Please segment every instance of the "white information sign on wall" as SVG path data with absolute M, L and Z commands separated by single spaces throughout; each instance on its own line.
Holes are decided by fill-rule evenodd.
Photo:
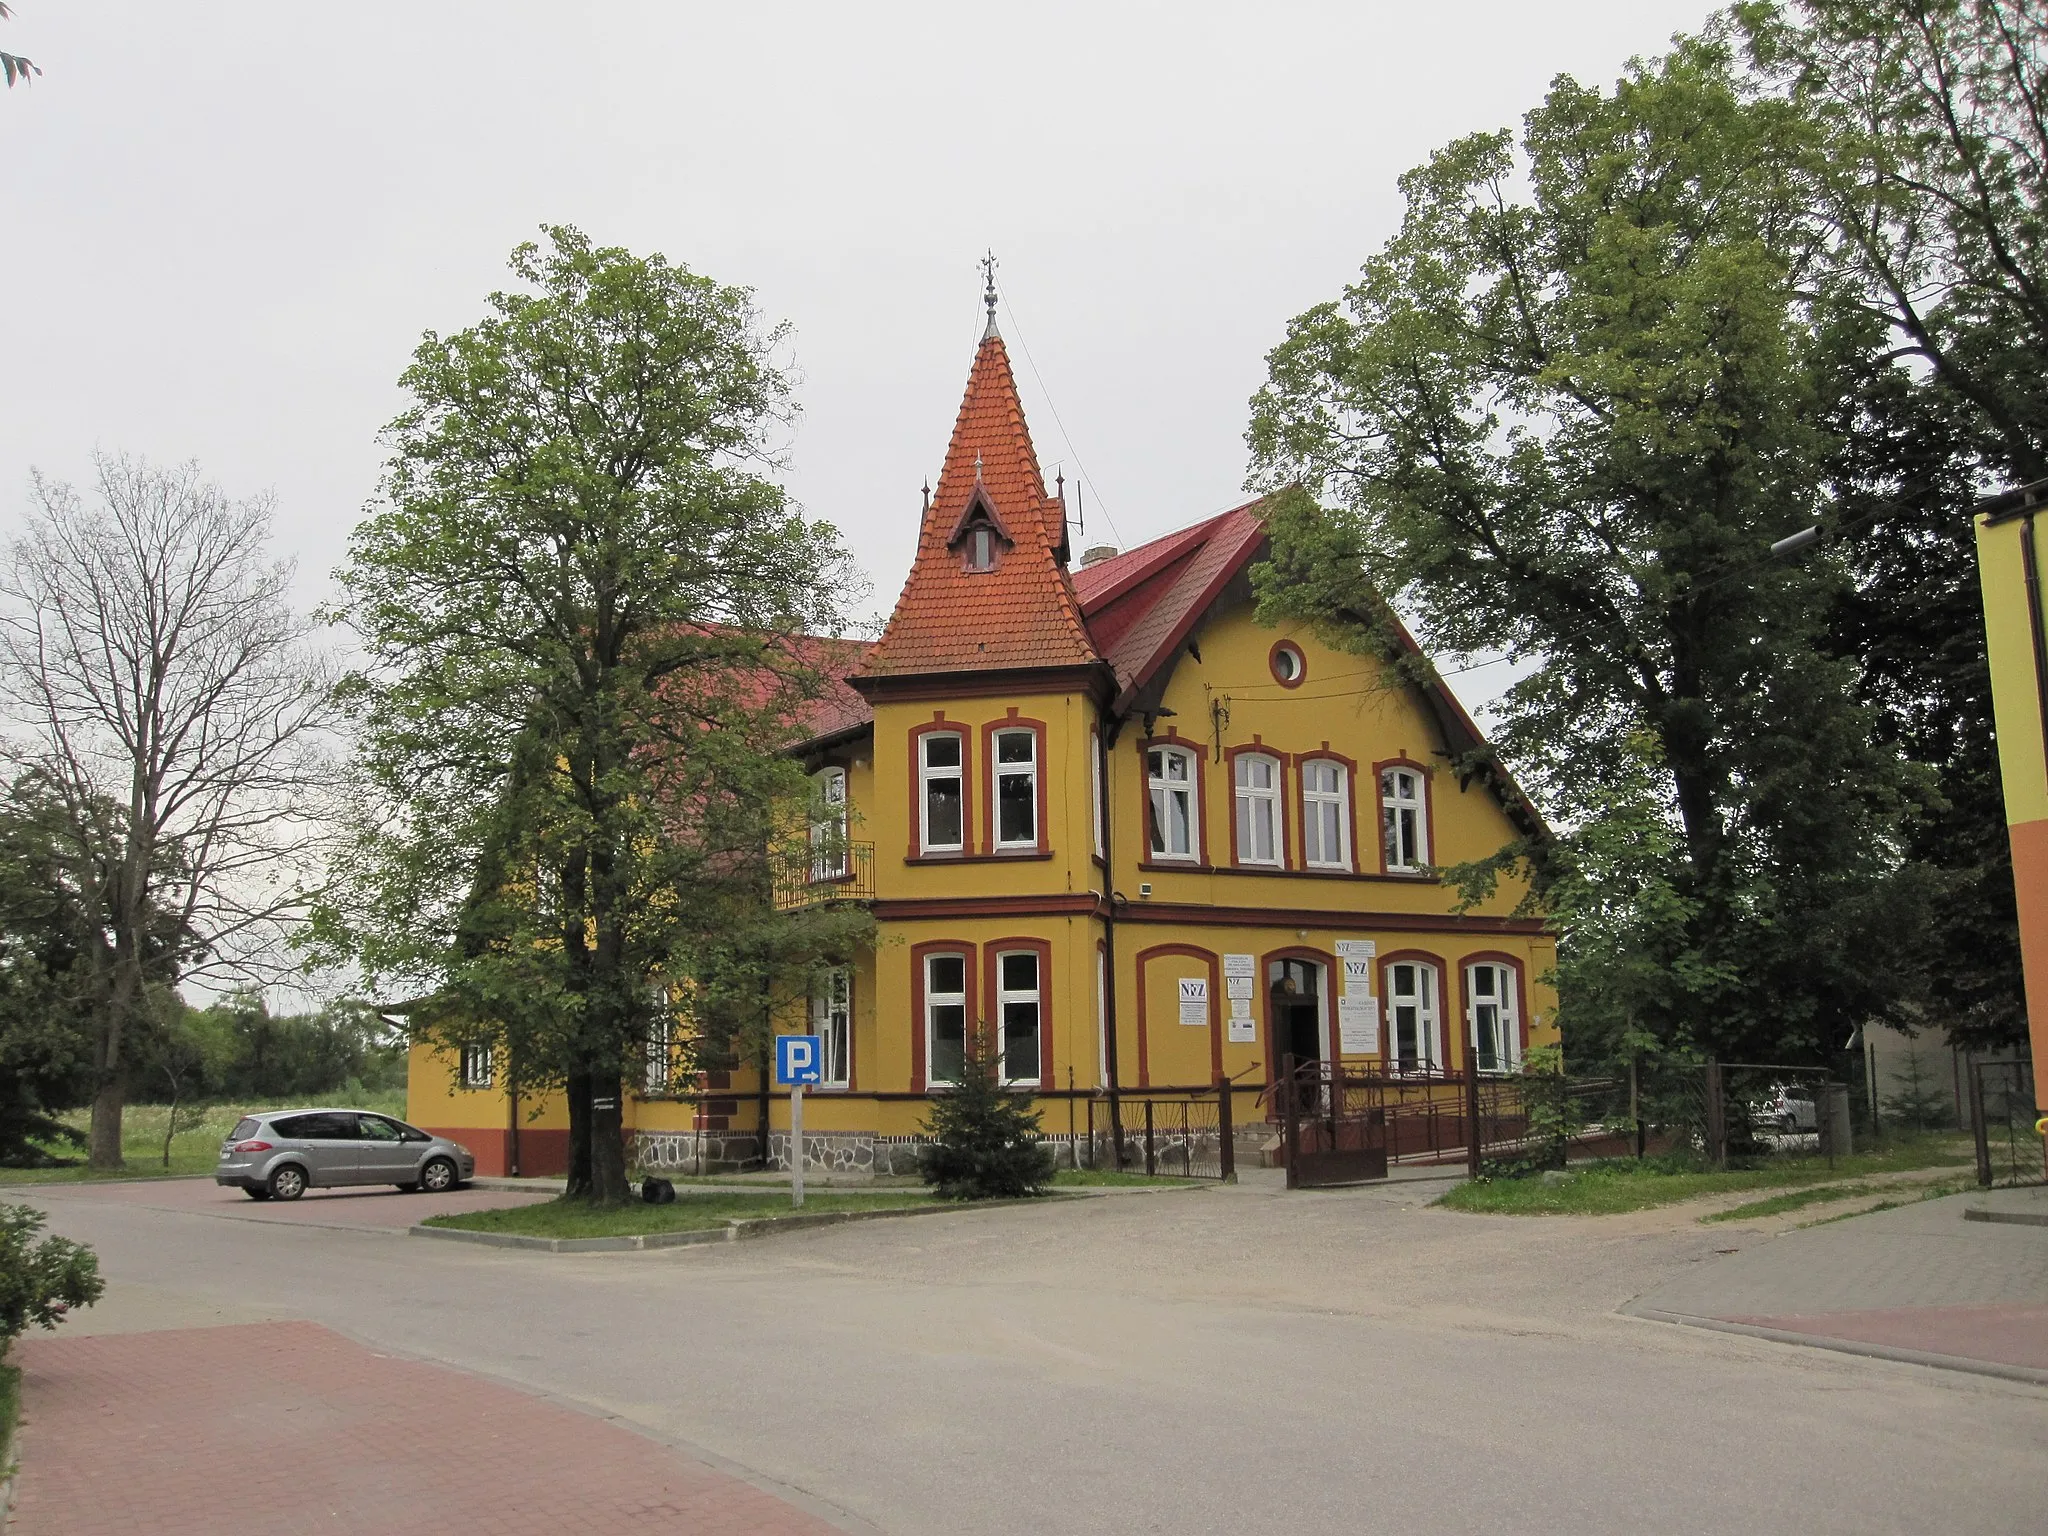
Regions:
M 1343 972 L 1343 991 L 1345 995 L 1361 995 L 1370 994 L 1373 959 L 1346 957 L 1340 961 Z
M 1248 954 L 1224 954 L 1222 969 L 1225 977 L 1237 977 L 1250 978 L 1256 976 L 1256 965 L 1255 956 Z
M 1360 959 L 1369 960 L 1375 957 L 1377 952 L 1376 940 L 1338 940 L 1334 945 L 1337 955 L 1344 959 Z
M 1226 995 L 1233 1000 L 1249 1000 L 1253 995 L 1253 978 L 1249 976 L 1225 976 Z
M 1182 1025 L 1205 1026 L 1209 1023 L 1208 1008 L 1208 982 L 1206 978 L 1180 978 L 1179 983 L 1179 1020 Z
M 1252 1018 L 1250 998 L 1232 995 L 1229 1000 L 1229 1017 L 1233 1020 L 1247 1019 Z
M 1379 1052 L 1379 1001 L 1370 995 L 1341 997 L 1338 1006 L 1338 1019 L 1341 1053 L 1346 1054 L 1373 1054 Z
M 1256 1023 L 1250 1016 L 1241 1018 L 1233 1017 L 1228 1021 L 1228 1038 L 1231 1043 L 1247 1044 L 1256 1043 Z

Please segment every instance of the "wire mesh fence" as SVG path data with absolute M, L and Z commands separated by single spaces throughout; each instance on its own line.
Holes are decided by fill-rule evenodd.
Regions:
M 2031 1060 L 1969 1062 L 1969 1103 L 1978 1185 L 1989 1188 L 1996 1184 L 2033 1184 L 2048 1178 L 2042 1137 L 2034 1128 L 2039 1115 Z

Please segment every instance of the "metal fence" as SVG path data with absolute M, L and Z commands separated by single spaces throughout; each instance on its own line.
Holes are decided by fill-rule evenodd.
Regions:
M 1235 1181 L 1235 1137 L 1229 1089 L 1171 1088 L 1125 1091 L 1114 1101 L 1101 1097 L 1087 1099 L 1087 1134 L 1074 1151 L 1083 1167 L 1158 1176 Z
M 1970 1119 L 1974 1142 L 1977 1183 L 1981 1186 L 2040 1183 L 2048 1176 L 2042 1138 L 2033 1128 L 2039 1115 L 2031 1060 L 1969 1062 L 1968 1078 Z

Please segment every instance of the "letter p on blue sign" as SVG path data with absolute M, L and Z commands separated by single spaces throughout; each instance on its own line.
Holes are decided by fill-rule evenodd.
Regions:
M 821 1038 L 814 1035 L 783 1035 L 776 1037 L 776 1081 L 781 1086 L 815 1085 L 821 1081 Z

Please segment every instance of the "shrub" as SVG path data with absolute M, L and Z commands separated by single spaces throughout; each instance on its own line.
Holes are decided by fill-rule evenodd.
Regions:
M 72 1306 L 90 1306 L 103 1294 L 104 1286 L 93 1251 L 62 1237 L 35 1238 L 46 1222 L 42 1213 L 28 1206 L 0 1205 L 0 1358 L 4 1358 L 9 1344 L 32 1323 L 52 1330 Z
M 967 1044 L 958 1086 L 934 1102 L 925 1125 L 932 1142 L 919 1155 L 920 1174 L 938 1197 L 953 1199 L 1017 1198 L 1035 1195 L 1053 1181 L 1054 1155 L 1039 1143 L 1039 1122 L 1028 1095 L 1000 1088 L 984 1025 Z

